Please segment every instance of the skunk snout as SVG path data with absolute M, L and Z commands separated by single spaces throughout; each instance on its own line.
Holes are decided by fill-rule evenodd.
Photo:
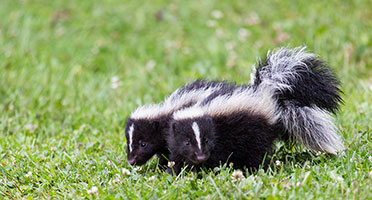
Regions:
M 134 158 L 128 159 L 128 161 L 130 165 L 134 165 L 136 162 L 136 158 L 137 156 L 132 157 Z
M 208 158 L 208 156 L 206 154 L 202 153 L 197 153 L 195 152 L 196 161 L 199 162 L 203 162 L 207 160 Z

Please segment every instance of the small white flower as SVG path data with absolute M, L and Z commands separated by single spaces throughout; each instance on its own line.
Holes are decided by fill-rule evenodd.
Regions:
M 231 179 L 232 177 L 232 181 L 233 183 L 239 181 L 239 182 L 243 180 L 244 178 L 243 172 L 239 170 L 235 170 L 232 174 Z
M 278 168 L 281 164 L 282 163 L 278 160 L 277 161 L 276 159 L 275 164 Z
M 152 176 L 147 179 L 150 181 L 151 181 L 155 180 L 156 176 Z
M 114 178 L 112 181 L 113 184 L 116 184 L 120 182 L 120 180 L 117 176 L 117 178 Z
M 308 164 L 305 168 L 306 170 L 310 170 L 310 166 Z
M 208 27 L 216 27 L 217 26 L 217 22 L 214 20 L 208 20 L 207 23 L 206 23 Z
M 255 47 L 260 48 L 263 46 L 263 42 L 261 41 L 256 41 L 254 44 Z
M 120 174 L 116 174 L 113 180 L 112 181 L 113 184 L 117 184 L 117 183 L 121 182 L 120 178 L 121 180 Z
M 372 179 L 372 171 L 371 172 L 370 170 L 369 175 Z
M 109 166 L 112 166 L 112 162 L 109 160 L 109 162 L 108 160 L 106 164 Z
M 296 187 L 299 187 L 301 184 L 299 180 L 296 184 Z
M 231 161 L 229 164 L 230 169 L 231 168 L 233 167 L 233 163 Z
M 369 160 L 372 161 L 372 156 L 369 156 Z
M 228 51 L 232 51 L 235 47 L 235 44 L 232 42 L 227 42 L 225 45 L 225 46 Z
M 140 167 L 136 167 L 133 169 L 137 172 L 139 172 L 143 169 Z
M 334 180 L 339 182 L 343 182 L 344 179 L 339 175 L 335 172 L 337 171 L 331 171 L 330 173 L 330 177 Z
M 25 129 L 26 129 L 31 132 L 35 132 L 34 131 L 37 127 L 37 125 L 30 124 L 26 124 L 28 125 L 25 125 Z
M 218 10 L 214 10 L 214 12 L 213 10 L 211 14 L 213 18 L 217 19 L 221 19 L 223 17 L 223 13 L 222 12 Z
M 65 33 L 65 28 L 61 27 L 63 26 L 58 26 L 55 31 L 56 35 L 61 36 Z
M 371 85 L 370 83 L 369 88 L 372 92 L 372 84 Z
M 234 51 L 230 51 L 226 65 L 228 68 L 231 68 L 235 66 L 237 58 L 237 55 Z
M 95 186 L 94 185 L 91 189 L 92 192 L 94 193 L 98 193 L 98 188 Z
M 111 88 L 114 89 L 115 89 L 122 85 L 122 83 L 120 82 L 114 82 L 111 84 Z
M 168 167 L 171 168 L 175 165 L 175 162 L 174 161 L 170 161 L 169 163 L 168 161 Z
M 292 187 L 294 184 L 293 182 L 288 182 L 287 186 L 288 188 L 288 189 Z
M 131 173 L 128 169 L 124 168 L 122 170 L 123 175 L 127 175 L 126 176 L 131 174 Z
M 224 34 L 224 30 L 221 28 L 216 28 L 216 32 L 217 36 L 222 37 Z
M 87 190 L 88 195 L 89 194 L 93 194 L 98 195 L 98 188 L 95 186 L 94 186 L 89 190 Z
M 117 76 L 113 76 L 111 79 L 111 81 L 112 83 L 117 82 L 119 81 L 119 77 Z
M 55 147 L 51 147 L 50 150 L 52 151 L 56 151 L 58 149 Z
M 146 67 L 145 65 L 146 69 L 150 70 L 154 68 L 156 66 L 156 62 L 154 60 L 150 60 L 146 63 Z
M 290 39 L 290 35 L 288 33 L 284 32 L 278 32 L 277 35 L 274 40 L 275 44 L 279 44 Z
M 96 169 L 96 166 L 92 166 L 91 169 L 94 170 Z
M 111 79 L 111 88 L 114 89 L 115 89 L 122 85 L 123 84 L 119 81 L 119 77 L 117 76 L 113 76 Z
M 31 176 L 32 176 L 32 172 L 30 170 L 26 175 L 25 173 L 25 177 L 27 177 L 27 178 Z
M 249 17 L 246 21 L 246 24 L 249 26 L 260 23 L 260 19 L 258 15 L 256 13 L 252 13 L 252 15 L 251 13 Z
M 240 28 L 238 32 L 238 39 L 243 42 L 246 41 L 247 37 L 251 34 L 250 33 L 247 29 L 243 28 Z

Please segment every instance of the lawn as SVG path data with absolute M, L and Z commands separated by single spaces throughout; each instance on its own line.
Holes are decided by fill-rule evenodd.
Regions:
M 177 0 L 173 1 L 157 0 L 153 1 L 87 0 L 76 1 L 18 0 L 0 0 L 0 199 L 33 199 L 37 198 L 70 199 L 184 199 L 230 199 L 234 198 L 261 199 L 372 199 L 372 5 L 369 0 L 351 1 L 238 1 L 191 1 Z M 149 103 L 159 102 L 181 85 L 199 78 L 225 80 L 248 83 L 253 64 L 269 50 L 281 47 L 307 46 L 309 51 L 315 52 L 332 67 L 342 82 L 344 104 L 335 118 L 347 148 L 342 155 L 334 156 L 312 153 L 301 147 L 294 148 L 278 143 L 270 167 L 267 171 L 260 170 L 253 174 L 244 174 L 241 180 L 233 176 L 234 170 L 227 165 L 210 171 L 183 173 L 178 176 L 170 176 L 157 170 L 157 159 L 153 159 L 140 168 L 132 167 L 126 162 L 124 127 L 126 119 L 136 107 Z

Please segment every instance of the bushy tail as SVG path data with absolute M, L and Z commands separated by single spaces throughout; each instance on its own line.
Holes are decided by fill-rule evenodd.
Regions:
M 301 143 L 310 149 L 314 151 L 321 151 L 333 154 L 335 154 L 339 151 L 343 150 L 344 146 L 341 138 L 337 133 L 337 129 L 334 125 L 333 120 L 330 114 L 326 111 L 318 108 L 304 107 L 299 107 L 291 105 L 284 108 L 281 113 L 281 120 L 293 140 Z
M 269 52 L 264 62 L 260 62 L 252 79 L 253 86 L 259 87 L 274 93 L 278 104 L 278 112 L 280 116 L 280 120 L 292 139 L 301 143 L 312 150 L 317 151 L 322 151 L 334 154 L 343 149 L 342 141 L 335 128 L 330 114 L 336 112 L 342 100 L 340 96 L 339 82 L 322 60 L 318 59 L 316 55 L 305 51 L 305 48 L 301 48 L 289 49 L 283 48 L 273 53 Z

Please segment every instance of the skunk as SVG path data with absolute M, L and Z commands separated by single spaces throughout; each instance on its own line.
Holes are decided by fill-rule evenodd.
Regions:
M 304 48 L 287 49 L 283 48 L 273 53 L 268 53 L 265 62 L 260 62 L 249 85 L 236 86 L 231 92 L 223 92 L 217 91 L 202 102 L 188 108 L 181 109 L 173 114 L 168 131 L 167 140 L 170 151 L 170 159 L 175 162 L 174 168 L 166 170 L 178 174 L 184 164 L 198 168 L 202 166 L 212 168 L 227 162 L 232 162 L 235 169 L 246 167 L 251 170 L 259 168 L 261 164 L 265 167 L 267 163 L 264 158 L 270 153 L 273 142 L 282 135 L 287 135 L 292 141 L 302 143 L 312 151 L 322 151 L 333 154 L 343 149 L 343 144 L 333 124 L 330 113 L 335 113 L 342 101 L 338 81 L 327 66 L 313 54 L 306 52 Z
M 178 89 L 174 92 L 160 104 L 153 104 L 139 107 L 131 114 L 126 123 L 125 134 L 127 141 L 127 156 L 128 162 L 132 165 L 142 165 L 148 161 L 154 154 L 158 155 L 160 165 L 164 165 L 168 162 L 166 158 L 169 153 L 166 143 L 164 134 L 167 132 L 168 122 L 174 111 L 190 106 L 207 97 L 218 89 L 230 87 L 228 83 L 223 82 L 199 80 L 187 84 L 183 87 Z
M 264 91 L 258 91 L 253 87 L 236 87 L 233 92 L 225 94 L 217 95 L 208 101 L 189 108 L 178 111 L 173 114 L 167 140 L 170 151 L 170 160 L 175 161 L 174 173 L 178 174 L 184 164 L 198 168 L 202 166 L 209 168 L 215 167 L 227 162 L 233 162 L 235 168 L 240 168 L 247 167 L 252 169 L 256 168 L 261 164 L 266 153 L 270 152 L 273 141 L 277 138 L 277 131 L 281 128 L 277 124 L 279 116 L 276 112 L 276 105 L 273 95 L 265 94 Z

